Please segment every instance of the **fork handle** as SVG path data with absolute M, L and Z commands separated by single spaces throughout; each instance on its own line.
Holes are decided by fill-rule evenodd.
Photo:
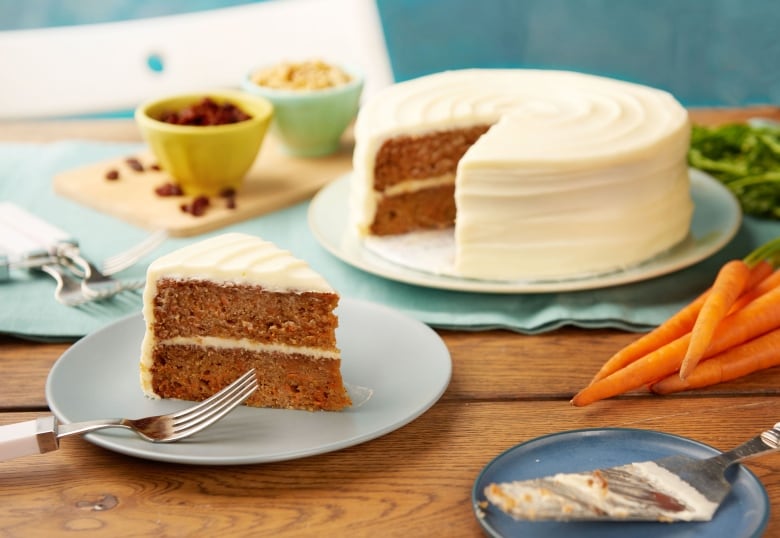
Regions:
M 7 460 L 28 455 L 46 453 L 57 449 L 59 445 L 56 433 L 56 419 L 52 415 L 24 422 L 0 426 L 0 461 Z

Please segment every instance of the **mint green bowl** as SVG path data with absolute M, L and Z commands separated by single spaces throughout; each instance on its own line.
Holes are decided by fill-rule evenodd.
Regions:
M 148 101 L 138 106 L 135 112 L 135 119 L 145 140 L 161 166 L 183 190 L 187 195 L 217 195 L 228 189 L 238 190 L 246 174 L 256 159 L 273 115 L 273 107 L 268 100 L 239 91 L 218 90 L 198 93 L 172 96 Z M 221 104 L 228 102 L 237 106 L 252 117 L 237 123 L 209 126 L 175 125 L 158 120 L 164 111 L 179 111 L 202 100 L 206 96 Z
M 242 88 L 247 93 L 265 98 L 274 105 L 274 116 L 271 127 L 272 132 L 280 141 L 284 150 L 291 155 L 301 157 L 317 157 L 332 154 L 340 148 L 341 136 L 357 114 L 365 77 L 357 69 L 346 66 L 338 66 L 351 76 L 351 81 L 347 84 L 331 88 L 315 90 L 281 90 L 258 85 L 251 78 L 260 69 L 250 71 L 242 82 Z

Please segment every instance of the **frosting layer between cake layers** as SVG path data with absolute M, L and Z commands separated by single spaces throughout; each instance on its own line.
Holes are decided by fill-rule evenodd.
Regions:
M 351 194 L 351 216 L 360 233 L 367 234 L 383 194 L 374 189 L 375 156 L 383 144 L 395 138 L 488 124 L 490 128 L 469 148 L 457 166 L 457 175 L 449 180 L 455 183 L 455 272 L 465 277 L 500 280 L 554 278 L 610 271 L 634 265 L 673 247 L 687 236 L 693 211 L 686 158 L 690 129 L 687 112 L 669 93 L 641 85 L 572 72 L 537 70 L 466 70 L 445 72 L 394 85 L 374 96 L 361 110 L 355 128 L 356 143 Z M 425 181 L 415 178 L 394 188 L 414 191 L 428 188 Z

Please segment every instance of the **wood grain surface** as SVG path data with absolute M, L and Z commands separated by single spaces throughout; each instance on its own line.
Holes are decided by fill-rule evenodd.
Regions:
M 581 408 L 573 408 L 567 400 L 589 380 L 607 356 L 637 336 L 617 331 L 567 328 L 532 337 L 505 331 L 466 332 L 438 330 L 453 359 L 453 378 L 445 394 L 435 406 L 412 423 L 375 440 L 332 453 L 285 462 L 240 466 L 190 466 L 141 460 L 104 450 L 78 437 L 63 439 L 60 451 L 0 462 L 0 537 L 100 536 L 125 537 L 135 536 L 426 537 L 435 536 L 475 538 L 483 535 L 471 507 L 471 489 L 481 469 L 501 452 L 517 444 L 552 432 L 591 427 L 626 427 L 661 431 L 692 438 L 720 449 L 728 449 L 780 420 L 780 369 L 773 369 L 705 390 L 664 397 L 639 392 Z M 49 369 L 69 344 L 45 344 L 0 335 L 0 424 L 14 423 L 46 414 L 45 385 Z M 13 124 L 0 130 L 0 140 L 45 141 L 84 135 L 99 140 L 132 140 L 133 123 L 112 121 L 63 124 Z M 773 510 L 764 536 L 780 538 L 780 453 L 747 463 L 765 487 Z M 757 110 L 693 111 L 694 122 L 718 123 L 756 116 L 780 117 L 775 106 Z

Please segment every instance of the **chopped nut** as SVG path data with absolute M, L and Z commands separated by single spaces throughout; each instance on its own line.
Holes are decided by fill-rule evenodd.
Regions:
M 285 62 L 257 72 L 252 76 L 252 81 L 258 85 L 276 89 L 308 91 L 306 90 L 321 90 L 346 84 L 351 81 L 351 76 L 338 67 L 331 65 L 319 60 L 314 60 L 295 63 Z

